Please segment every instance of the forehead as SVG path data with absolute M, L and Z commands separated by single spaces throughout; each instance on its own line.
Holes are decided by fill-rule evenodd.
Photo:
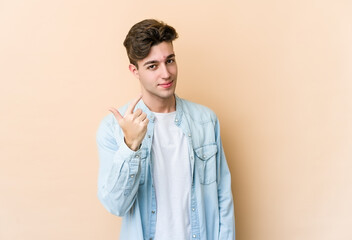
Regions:
M 166 58 L 172 54 L 174 54 L 173 45 L 171 42 L 162 42 L 157 45 L 152 46 L 150 51 L 147 57 L 142 60 L 141 61 L 142 64 L 149 61 L 156 61 L 161 62 L 165 60 L 166 60 Z

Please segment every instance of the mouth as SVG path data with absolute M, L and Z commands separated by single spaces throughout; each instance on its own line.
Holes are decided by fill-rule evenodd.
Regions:
M 174 81 L 172 79 L 172 81 L 167 83 L 159 84 L 157 85 L 159 86 L 166 89 L 171 87 L 172 86 Z

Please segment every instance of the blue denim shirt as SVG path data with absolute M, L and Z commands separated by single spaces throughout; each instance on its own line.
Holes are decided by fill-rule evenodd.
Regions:
M 98 185 L 98 197 L 106 209 L 113 214 L 123 217 L 120 236 L 120 240 L 147 240 L 154 239 L 155 234 L 157 205 L 152 175 L 152 143 L 154 128 L 154 116 L 141 99 L 135 109 L 139 108 L 148 115 L 149 122 L 146 135 L 139 150 L 133 151 L 126 146 L 123 133 L 112 113 L 103 119 L 97 133 L 97 140 L 100 162 Z M 189 211 L 190 215 L 191 233 L 190 239 L 195 240 L 235 240 L 235 225 L 233 199 L 231 189 L 231 178 L 221 142 L 219 123 L 215 114 L 209 109 L 205 107 L 180 98 L 176 96 L 176 116 L 174 122 L 176 126 L 180 127 L 188 139 L 189 157 L 192 176 L 191 199 Z M 128 105 L 119 109 L 120 113 L 124 114 Z

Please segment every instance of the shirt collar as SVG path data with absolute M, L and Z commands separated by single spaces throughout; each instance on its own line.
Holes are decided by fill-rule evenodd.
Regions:
M 182 104 L 182 100 L 175 94 L 176 105 L 176 109 L 175 124 L 179 126 L 181 124 L 183 113 Z M 146 113 L 149 120 L 150 121 L 154 123 L 155 119 L 155 115 L 153 113 L 145 104 L 142 99 L 137 103 L 136 108 L 136 109 L 140 108 L 142 111 Z

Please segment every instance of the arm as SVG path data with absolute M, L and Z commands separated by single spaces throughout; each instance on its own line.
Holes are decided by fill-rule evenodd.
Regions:
M 117 122 L 113 118 L 111 115 L 104 119 L 99 127 L 97 134 L 97 142 L 100 161 L 98 183 L 98 197 L 106 209 L 113 214 L 120 216 L 124 216 L 129 210 L 133 204 L 135 199 L 139 184 L 140 174 L 140 162 L 141 150 L 133 151 L 125 144 L 123 135 L 119 129 Z
M 231 177 L 230 173 L 225 156 L 220 136 L 220 128 L 218 120 L 216 122 L 216 140 L 218 148 L 217 161 L 217 173 L 218 191 L 219 213 L 220 220 L 219 235 L 219 240 L 235 240 L 235 222 L 234 211 L 233 198 L 231 188 Z
M 135 112 L 134 109 L 141 97 L 135 99 L 133 103 L 129 105 L 123 117 L 118 110 L 114 108 L 110 109 L 114 116 L 110 115 L 104 119 L 99 128 L 97 135 L 97 142 L 99 153 L 100 163 L 98 185 L 98 197 L 107 210 L 116 215 L 123 216 L 127 213 L 134 203 L 139 186 L 142 151 L 139 147 L 141 144 L 146 133 L 149 120 L 145 114 L 138 108 Z

